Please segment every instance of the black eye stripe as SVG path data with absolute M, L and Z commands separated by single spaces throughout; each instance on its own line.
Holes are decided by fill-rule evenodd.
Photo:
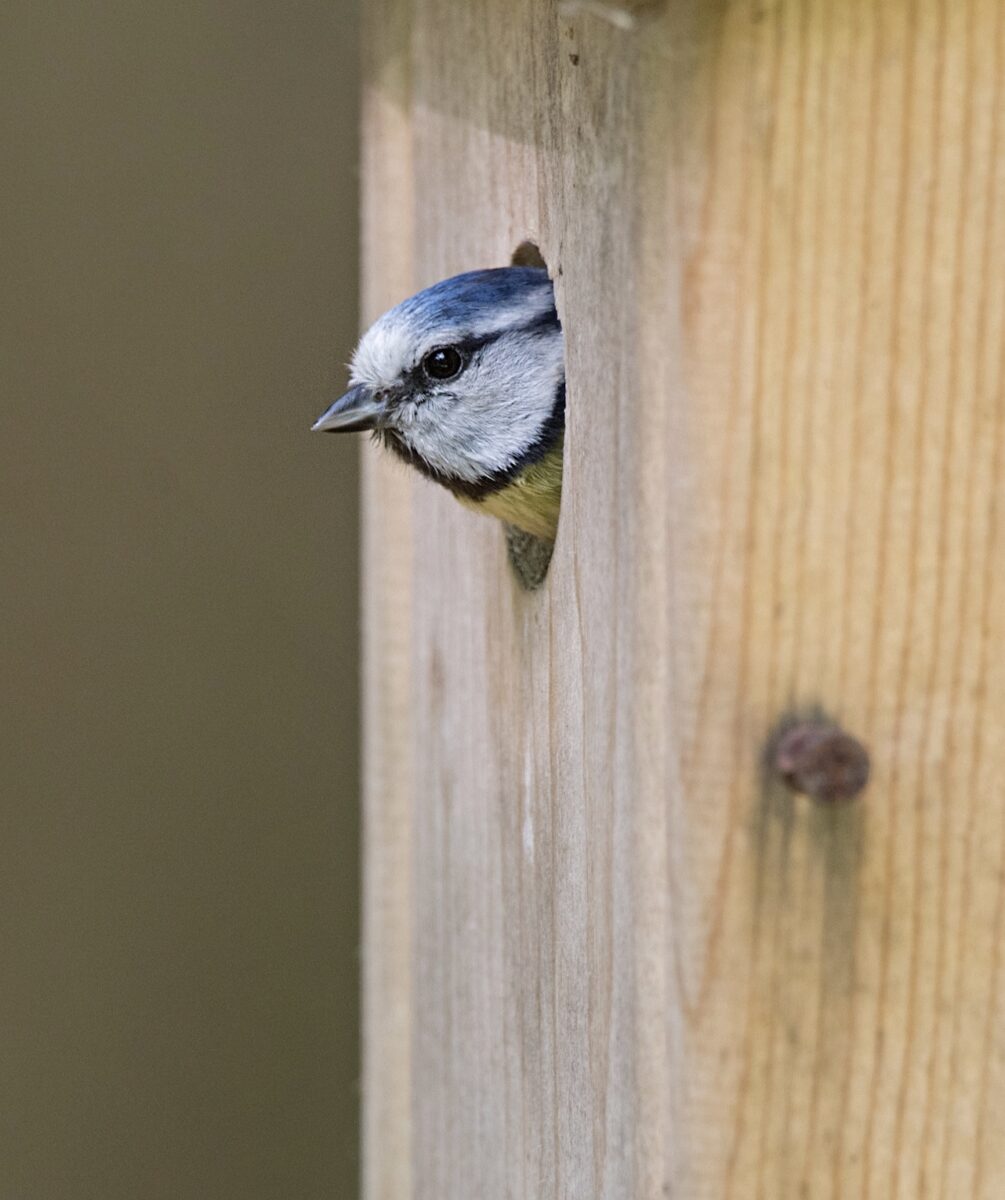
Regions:
M 467 358 L 503 337 L 519 334 L 544 334 L 559 333 L 561 328 L 556 311 L 552 306 L 521 325 L 507 326 L 486 334 L 455 338 L 449 343 Z
M 521 334 L 548 334 L 560 332 L 561 328 L 555 308 L 550 308 L 521 325 L 508 326 L 483 335 L 457 339 L 452 344 L 466 355 L 471 355 L 503 337 Z
M 550 336 L 562 334 L 555 307 L 551 307 L 539 313 L 521 325 L 503 327 L 486 334 L 456 337 L 448 343 L 432 347 L 416 365 L 403 376 L 402 382 L 406 387 L 419 389 L 423 384 L 440 382 L 454 378 L 462 372 L 481 350 L 504 337 L 513 335 Z M 456 351 L 462 358 L 461 367 L 453 376 L 437 376 L 427 371 L 425 365 L 432 354 L 446 350 Z

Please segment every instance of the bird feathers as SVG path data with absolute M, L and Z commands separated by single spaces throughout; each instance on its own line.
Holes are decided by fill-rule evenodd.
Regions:
M 364 333 L 350 363 L 351 384 L 363 383 L 375 389 L 392 387 L 403 372 L 412 369 L 430 349 L 464 340 L 487 338 L 554 311 L 553 288 L 545 270 L 509 267 L 468 272 L 438 283 L 408 298 L 384 314 Z
M 561 440 L 564 428 L 565 389 L 563 339 L 550 280 L 545 270 L 531 267 L 510 267 L 470 272 L 437 283 L 389 310 L 364 333 L 351 362 L 351 384 L 380 402 L 370 426 L 383 443 L 424 474 L 451 489 L 465 503 L 542 537 L 555 537 L 561 480 Z M 448 348 L 462 367 L 448 378 L 428 367 L 427 355 Z
M 522 469 L 503 486 L 478 498 L 458 495 L 460 502 L 471 509 L 494 516 L 541 539 L 554 541 L 557 530 L 561 492 L 563 461 L 563 440 L 561 436 L 542 457 Z

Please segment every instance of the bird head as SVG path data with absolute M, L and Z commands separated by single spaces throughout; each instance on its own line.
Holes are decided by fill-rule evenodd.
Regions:
M 562 336 L 552 285 L 545 269 L 512 267 L 469 272 L 435 284 L 382 315 L 361 338 L 350 365 L 350 388 L 314 423 L 313 430 L 330 432 L 370 430 L 390 448 L 426 474 L 459 493 L 473 494 L 519 471 L 554 444 L 564 427 L 564 365 Z

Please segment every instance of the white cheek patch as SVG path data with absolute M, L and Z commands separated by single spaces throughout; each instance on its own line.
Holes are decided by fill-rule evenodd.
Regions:
M 485 348 L 459 379 L 430 392 L 428 400 L 401 413 L 400 431 L 412 448 L 434 469 L 471 483 L 512 467 L 541 436 L 553 412 L 559 387 L 565 375 L 561 332 L 556 328 L 553 334 L 514 333 L 502 336 Z

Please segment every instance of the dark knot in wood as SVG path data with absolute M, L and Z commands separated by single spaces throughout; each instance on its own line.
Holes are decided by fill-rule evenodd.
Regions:
M 861 742 L 830 722 L 804 720 L 790 726 L 779 734 L 771 752 L 771 764 L 775 772 L 789 788 L 821 802 L 831 803 L 852 800 L 866 787 L 870 772 L 869 754 Z

